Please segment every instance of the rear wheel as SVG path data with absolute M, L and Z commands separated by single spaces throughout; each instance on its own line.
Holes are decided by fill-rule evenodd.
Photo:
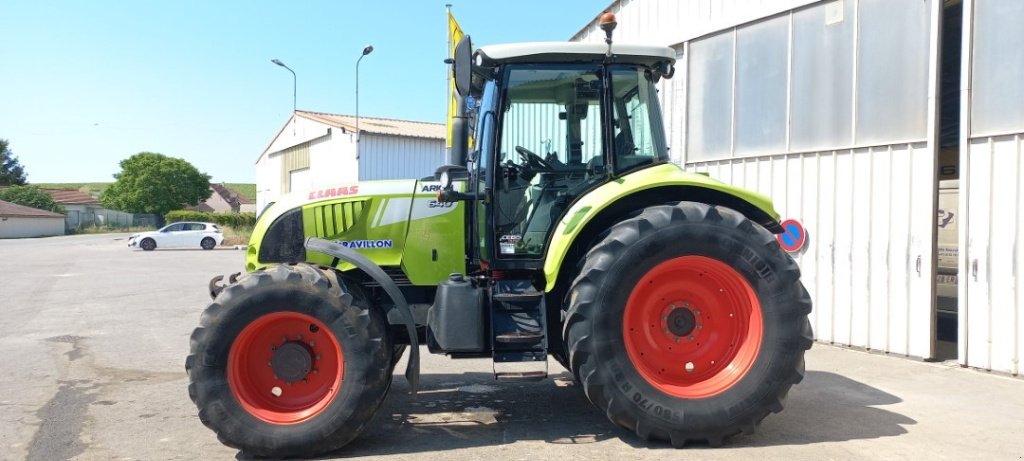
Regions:
M 302 264 L 293 266 L 278 266 L 248 275 L 223 290 L 203 314 L 200 327 L 193 332 L 186 368 L 190 378 L 189 391 L 203 423 L 216 432 L 221 442 L 257 456 L 281 457 L 312 456 L 335 450 L 350 442 L 361 432 L 383 400 L 390 384 L 393 350 L 383 316 L 360 297 L 361 291 L 349 289 L 337 273 Z
M 214 249 L 216 245 L 216 241 L 212 238 L 210 237 L 206 237 L 202 239 L 201 244 L 200 244 L 202 249 L 206 250 L 210 250 Z
M 587 254 L 583 269 L 570 290 L 571 303 L 564 331 L 571 367 L 591 401 L 604 410 L 612 421 L 637 433 L 641 438 L 666 440 L 679 447 L 697 439 L 716 445 L 737 432 L 751 432 L 768 413 L 780 411 L 789 388 L 803 378 L 803 352 L 811 346 L 810 298 L 799 281 L 799 271 L 794 261 L 780 249 L 772 234 L 732 210 L 683 201 L 673 206 L 656 206 L 618 224 Z
M 156 247 L 156 242 L 151 238 L 145 238 L 140 242 L 140 246 L 143 250 L 148 251 L 153 251 Z

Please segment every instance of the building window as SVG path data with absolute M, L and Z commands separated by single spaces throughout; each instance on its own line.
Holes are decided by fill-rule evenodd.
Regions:
M 932 0 L 914 1 L 868 0 L 832 0 L 768 18 L 689 42 L 687 102 L 687 162 L 873 145 L 924 140 L 927 134 L 930 21 Z
M 990 0 L 975 2 L 972 83 L 971 135 L 994 134 L 1005 134 L 1024 130 L 1024 64 L 1024 2 L 1017 0 Z
M 924 140 L 927 130 L 927 115 L 930 19 L 930 1 L 859 0 L 859 36 L 857 86 L 857 112 L 856 145 L 878 145 L 900 141 Z
M 788 61 L 789 17 L 783 16 L 754 24 L 737 30 L 736 39 L 735 153 L 741 155 L 781 152 L 786 148 L 786 116 L 788 80 Z
M 795 12 L 793 16 L 793 38 L 791 116 L 791 151 L 803 151 L 852 144 L 853 60 L 855 17 L 854 1 L 839 1 L 830 6 L 809 8 Z

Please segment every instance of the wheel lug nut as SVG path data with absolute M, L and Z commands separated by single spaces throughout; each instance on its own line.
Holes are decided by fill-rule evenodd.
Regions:
M 318 369 L 313 369 L 312 372 L 314 374 L 318 374 Z
M 303 335 L 297 335 L 296 339 L 297 341 L 301 341 L 303 337 L 301 336 Z
M 686 339 L 688 339 L 688 341 L 692 341 L 694 340 L 694 336 L 690 335 L 692 336 L 690 336 Z
M 315 342 L 313 341 L 311 341 L 308 343 L 311 348 L 314 347 L 315 347 Z
M 696 315 L 700 315 L 701 313 L 699 309 L 698 310 L 694 310 L 694 314 Z

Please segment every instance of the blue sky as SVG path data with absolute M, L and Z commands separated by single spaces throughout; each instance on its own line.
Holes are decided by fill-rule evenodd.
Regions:
M 360 65 L 360 115 L 443 122 L 445 115 L 445 1 L 404 0 L 288 2 L 155 1 L 21 2 L 0 1 L 0 19 L 4 38 L 0 42 L 0 138 L 6 138 L 28 172 L 30 182 L 112 181 L 120 160 L 141 151 L 154 151 L 188 160 L 219 182 L 255 182 L 254 160 L 289 117 L 292 107 L 292 75 L 269 61 L 278 57 L 298 74 L 298 109 L 354 114 L 355 63 L 366 43 L 376 48 Z M 586 0 L 493 2 L 477 1 L 452 2 L 455 17 L 477 45 L 521 41 L 566 40 L 611 2 L 607 0 Z

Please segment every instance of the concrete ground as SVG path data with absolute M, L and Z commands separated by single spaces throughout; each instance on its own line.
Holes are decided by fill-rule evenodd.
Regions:
M 408 383 L 398 377 L 387 400 L 363 435 L 335 456 L 339 458 L 392 459 L 664 459 L 913 459 L 1021 459 L 1024 454 L 1024 380 L 947 366 L 846 350 L 819 344 L 807 353 L 807 379 L 791 391 L 786 410 L 765 420 L 756 435 L 734 438 L 722 448 L 693 447 L 678 451 L 661 444 L 649 445 L 615 427 L 586 400 L 569 375 L 552 363 L 553 379 L 527 384 L 496 383 L 487 360 L 457 361 L 427 354 L 424 358 L 422 392 L 416 399 L 408 395 Z M 123 235 L 98 235 L 0 241 L 0 460 L 120 459 L 245 459 L 245 455 L 222 445 L 199 421 L 187 394 L 184 363 L 191 331 L 208 299 L 205 286 L 212 275 L 234 272 L 242 267 L 243 252 L 232 250 L 192 250 L 144 252 L 127 249 Z

